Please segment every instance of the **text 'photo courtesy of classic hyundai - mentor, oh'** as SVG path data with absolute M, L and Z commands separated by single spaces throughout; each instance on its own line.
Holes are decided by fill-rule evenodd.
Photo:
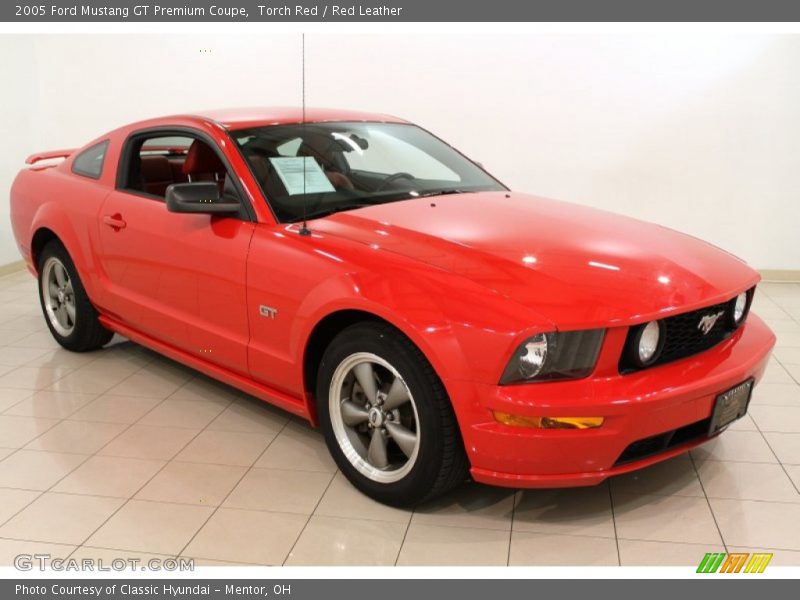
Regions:
M 753 388 L 767 366 L 775 335 L 750 310 L 759 276 L 741 260 L 707 243 L 663 227 L 582 206 L 512 192 L 481 167 L 427 131 L 396 117 L 335 110 L 279 108 L 217 111 L 155 119 L 124 126 L 74 150 L 44 152 L 30 157 L 11 189 L 11 219 L 19 250 L 38 279 L 43 316 L 57 343 L 78 353 L 100 349 L 116 333 L 319 425 L 338 467 L 363 493 L 390 505 L 410 506 L 439 495 L 467 480 L 515 488 L 583 486 L 656 463 L 712 439 L 746 413 Z

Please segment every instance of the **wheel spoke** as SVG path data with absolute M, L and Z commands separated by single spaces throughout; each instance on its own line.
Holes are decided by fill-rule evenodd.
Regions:
M 48 284 L 47 289 L 49 295 L 51 299 L 56 300 L 58 297 L 58 287 L 56 283 L 52 281 L 51 280 Z
M 369 413 L 364 407 L 357 404 L 352 401 L 346 401 L 341 404 L 341 412 L 343 421 L 346 426 L 353 427 L 367 421 Z
M 64 303 L 56 309 L 56 318 L 63 328 L 68 328 L 68 322 L 66 310 Z
M 357 380 L 371 405 L 376 402 L 377 390 L 373 366 L 371 362 L 362 362 L 354 367 L 353 371 Z
M 384 469 L 389 466 L 387 454 L 387 439 L 380 429 L 376 428 L 373 432 L 369 446 L 367 460 L 374 466 L 381 469 Z
M 66 313 L 69 318 L 70 323 L 74 324 L 75 320 L 76 314 L 75 306 L 69 302 L 65 302 L 64 307 L 65 305 Z
M 384 410 L 389 411 L 393 410 L 411 399 L 407 389 L 401 378 L 396 376 L 392 382 L 392 383 L 383 406 Z
M 53 272 L 55 276 L 57 283 L 59 287 L 63 287 L 67 280 L 66 272 L 64 268 L 60 263 L 56 263 L 53 267 Z
M 412 455 L 417 443 L 417 435 L 412 431 L 397 423 L 392 422 L 388 422 L 384 424 L 388 433 L 397 444 L 405 455 L 410 458 Z

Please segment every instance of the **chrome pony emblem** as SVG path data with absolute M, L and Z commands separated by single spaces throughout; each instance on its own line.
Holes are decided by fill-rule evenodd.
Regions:
M 703 334 L 706 335 L 710 332 L 718 320 L 724 313 L 724 311 L 720 311 L 714 314 L 709 314 L 702 317 L 698 324 L 697 328 L 702 331 Z

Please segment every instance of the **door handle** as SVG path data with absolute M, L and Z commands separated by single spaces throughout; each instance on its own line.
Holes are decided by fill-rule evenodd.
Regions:
M 127 223 L 123 220 L 121 215 L 117 213 L 113 215 L 105 215 L 103 218 L 103 223 L 108 226 L 112 228 L 114 231 L 118 231 L 126 227 Z

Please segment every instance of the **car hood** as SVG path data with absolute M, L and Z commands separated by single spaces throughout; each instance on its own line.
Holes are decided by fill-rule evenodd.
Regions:
M 542 314 L 560 326 L 584 327 L 628 324 L 724 301 L 758 282 L 758 274 L 738 258 L 703 241 L 657 225 L 582 206 L 516 193 L 490 192 L 419 198 L 348 211 L 315 221 L 314 230 L 370 245 L 373 249 L 394 252 L 468 278 Z

